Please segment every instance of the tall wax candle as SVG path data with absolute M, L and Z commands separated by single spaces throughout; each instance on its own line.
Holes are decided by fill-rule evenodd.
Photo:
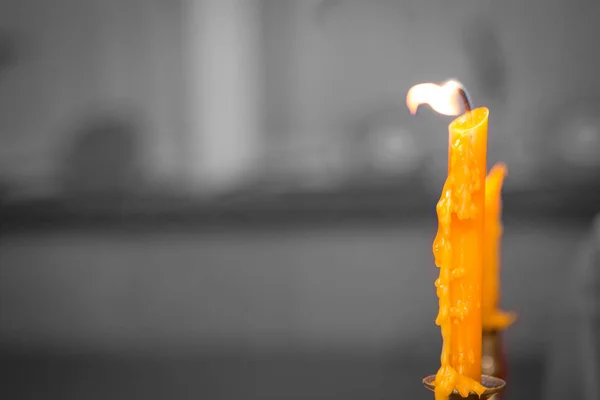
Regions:
M 501 262 L 500 251 L 503 229 L 501 217 L 502 205 L 501 192 L 507 169 L 504 164 L 498 163 L 492 167 L 486 179 L 485 210 L 485 259 L 483 273 L 482 312 L 482 326 L 484 331 L 501 331 L 513 323 L 516 316 L 512 313 L 503 312 L 498 309 L 500 294 L 500 268 Z
M 460 115 L 459 92 L 467 112 L 450 123 L 449 132 L 448 175 L 439 201 L 436 208 L 438 217 L 438 231 L 433 244 L 435 263 L 440 269 L 439 277 L 435 283 L 439 300 L 439 311 L 435 323 L 440 326 L 443 342 L 440 360 L 441 364 L 435 378 L 435 395 L 438 400 L 446 399 L 455 389 L 465 398 L 471 391 L 481 395 L 485 389 L 481 384 L 482 318 L 482 278 L 484 259 L 485 184 L 486 176 L 487 133 L 489 110 L 484 108 L 471 109 L 467 93 L 458 82 L 450 81 L 441 86 L 430 83 L 417 85 L 410 89 L 407 96 L 407 104 L 413 115 L 420 104 L 428 104 L 437 112 L 447 115 Z
M 455 119 L 449 126 L 449 155 L 448 176 L 437 206 L 438 230 L 433 246 L 436 265 L 440 268 L 440 275 L 436 283 L 439 300 L 439 312 L 435 323 L 441 327 L 443 342 L 441 365 L 436 378 L 436 397 L 445 398 L 456 388 L 465 398 L 471 390 L 480 394 L 485 389 L 480 385 L 481 371 L 481 347 L 482 317 L 481 310 L 485 206 L 485 182 L 487 143 L 488 108 L 478 108 Z

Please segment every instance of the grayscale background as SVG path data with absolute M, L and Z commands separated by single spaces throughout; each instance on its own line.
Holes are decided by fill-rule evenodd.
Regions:
M 204 399 L 208 400 L 325 399 L 430 399 L 420 380 L 438 369 L 441 338 L 434 321 L 437 310 L 431 244 L 436 231 L 435 206 L 446 174 L 448 118 L 423 107 L 412 117 L 404 105 L 407 89 L 417 83 L 457 78 L 468 88 L 476 106 L 490 107 L 488 165 L 503 160 L 510 170 L 504 188 L 502 308 L 518 312 L 519 321 L 504 334 L 509 367 L 507 399 L 598 398 L 600 271 L 600 222 L 593 223 L 600 206 L 600 2 L 588 0 L 2 0 L 0 8 L 0 396 L 9 399 Z

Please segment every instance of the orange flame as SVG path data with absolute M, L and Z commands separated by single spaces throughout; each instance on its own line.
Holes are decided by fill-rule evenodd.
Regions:
M 443 115 L 454 116 L 461 114 L 461 105 L 462 105 L 458 91 L 462 86 L 458 81 L 450 80 L 442 85 L 438 85 L 433 83 L 424 83 L 418 84 L 410 88 L 407 94 L 406 102 L 411 114 L 415 115 L 418 108 L 421 104 L 427 104 L 435 111 Z

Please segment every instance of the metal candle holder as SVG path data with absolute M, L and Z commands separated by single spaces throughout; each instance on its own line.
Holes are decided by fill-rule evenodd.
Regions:
M 501 331 L 495 330 L 484 330 L 482 333 L 482 374 L 506 380 L 506 365 L 502 335 Z M 493 396 L 492 400 L 500 399 L 500 394 Z
M 470 393 L 466 399 L 471 400 L 488 400 L 502 391 L 506 385 L 505 381 L 499 378 L 486 375 L 481 375 L 481 383 L 486 389 L 480 396 L 475 393 Z M 423 385 L 428 389 L 435 392 L 435 375 L 431 375 L 423 378 Z M 449 400 L 456 400 L 465 399 L 455 389 L 449 397 Z

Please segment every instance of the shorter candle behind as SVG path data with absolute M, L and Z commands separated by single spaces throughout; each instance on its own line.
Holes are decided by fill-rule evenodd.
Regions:
M 498 309 L 500 294 L 500 247 L 503 231 L 501 216 L 502 201 L 501 194 L 504 178 L 508 172 L 505 164 L 497 163 L 490 171 L 486 179 L 485 209 L 484 260 L 482 295 L 482 325 L 484 331 L 498 331 L 503 330 L 512 324 L 516 317 L 513 313 L 506 313 Z

